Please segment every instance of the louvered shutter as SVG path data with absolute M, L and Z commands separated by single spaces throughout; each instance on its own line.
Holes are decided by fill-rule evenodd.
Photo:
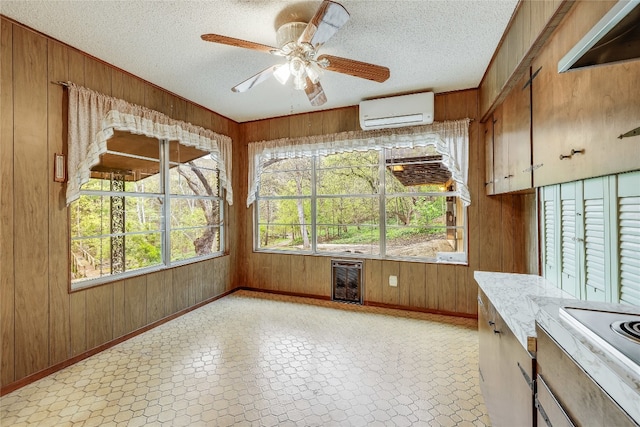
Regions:
M 589 200 L 585 200 L 585 251 L 586 273 L 586 285 L 596 290 L 602 292 L 602 299 L 604 302 L 605 282 L 605 236 L 604 213 L 604 205 L 602 199 L 593 199 Z M 588 290 L 587 295 L 591 294 Z
M 542 188 L 540 193 L 542 213 L 541 215 L 542 223 L 542 245 L 541 245 L 543 265 L 543 274 L 545 278 L 559 286 L 560 284 L 559 265 L 560 267 L 559 256 L 560 252 L 559 247 L 559 229 L 560 222 L 559 215 L 560 211 L 559 207 L 560 189 L 560 185 L 553 185 Z
M 620 302 L 640 306 L 640 172 L 619 175 L 618 184 L 618 227 L 619 277 L 620 291 L 619 289 Z
M 573 182 L 561 185 L 560 218 L 561 222 L 560 229 L 561 271 L 561 289 L 580 299 L 580 293 L 578 271 L 578 267 L 580 261 L 577 249 L 577 230 L 578 225 L 576 220 L 578 192 L 580 183 Z
M 611 253 L 612 237 L 611 220 L 616 218 L 610 214 L 610 206 L 615 197 L 610 193 L 613 177 L 601 177 L 583 181 L 584 242 L 584 258 L 585 262 L 584 271 L 584 287 L 586 300 L 595 301 L 611 301 L 612 270 L 611 261 Z

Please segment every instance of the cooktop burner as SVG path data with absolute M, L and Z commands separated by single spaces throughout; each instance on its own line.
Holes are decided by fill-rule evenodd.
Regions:
M 616 321 L 611 324 L 611 329 L 622 336 L 636 342 L 640 343 L 640 321 Z
M 629 367 L 634 371 L 640 373 L 640 313 L 628 313 L 573 307 L 561 307 L 560 312 L 561 319 L 580 332 L 587 338 L 596 343 L 614 357 Z

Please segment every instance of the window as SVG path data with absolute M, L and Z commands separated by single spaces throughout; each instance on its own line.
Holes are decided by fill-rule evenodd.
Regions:
M 292 253 L 353 255 L 366 257 L 434 261 L 466 262 L 466 209 L 460 198 L 456 183 L 433 145 L 416 146 L 404 148 L 374 148 L 362 151 L 331 152 L 271 159 L 264 162 L 260 170 L 256 194 L 255 225 L 255 249 L 259 251 L 287 251 Z
M 81 187 L 79 199 L 71 203 L 71 281 L 74 289 L 218 255 L 223 254 L 224 206 L 219 183 L 218 160 L 210 153 L 172 141 L 161 140 L 117 131 L 107 143 L 107 151 L 100 156 L 100 162 L 91 168 L 90 180 Z

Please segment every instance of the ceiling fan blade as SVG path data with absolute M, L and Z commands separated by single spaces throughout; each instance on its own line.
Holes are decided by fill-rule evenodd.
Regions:
M 244 40 L 234 38 L 215 34 L 204 34 L 201 36 L 202 40 L 217 43 L 224 44 L 237 47 L 261 51 L 268 53 L 272 53 L 272 51 L 277 51 L 278 49 L 274 47 Z
M 327 99 L 323 89 L 319 82 L 314 83 L 307 77 L 306 81 L 307 85 L 306 86 L 305 91 L 312 106 L 320 106 L 326 103 Z
M 317 59 L 320 64 L 326 59 L 328 61 L 328 65 L 324 69 L 345 74 L 378 82 L 385 82 L 390 76 L 390 70 L 386 67 L 380 66 L 350 59 L 327 55 L 322 55 Z
M 320 7 L 312 19 L 308 24 L 298 41 L 309 43 L 316 49 L 323 45 L 328 40 L 348 21 L 350 15 L 342 5 L 328 0 L 325 0 Z
M 268 68 L 264 70 L 244 81 L 233 87 L 232 90 L 234 92 L 245 92 L 255 86 L 271 77 L 278 66 L 279 65 L 275 65 Z

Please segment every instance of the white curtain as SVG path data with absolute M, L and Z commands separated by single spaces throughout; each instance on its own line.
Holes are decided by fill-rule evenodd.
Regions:
M 442 164 L 451 172 L 452 178 L 457 183 L 457 192 L 465 207 L 471 203 L 468 185 L 469 118 L 455 121 L 440 122 L 429 125 L 406 128 L 374 131 L 356 131 L 291 139 L 287 138 L 282 139 L 249 143 L 248 147 L 249 163 L 247 208 L 255 201 L 263 166 L 268 160 L 319 155 L 325 155 L 353 151 L 381 150 L 388 148 L 409 148 L 427 146 L 434 146 L 437 152 L 442 155 Z
M 231 182 L 232 162 L 232 138 L 192 124 L 170 118 L 162 113 L 93 91 L 67 82 L 69 102 L 68 115 L 68 179 L 66 195 L 67 205 L 79 198 L 81 186 L 89 180 L 91 168 L 99 163 L 101 155 L 107 151 L 107 141 L 114 135 L 114 130 L 123 131 L 155 138 L 177 141 L 181 144 L 194 147 L 213 154 L 218 160 L 220 186 L 226 190 L 226 199 L 230 205 L 233 201 L 233 194 Z

